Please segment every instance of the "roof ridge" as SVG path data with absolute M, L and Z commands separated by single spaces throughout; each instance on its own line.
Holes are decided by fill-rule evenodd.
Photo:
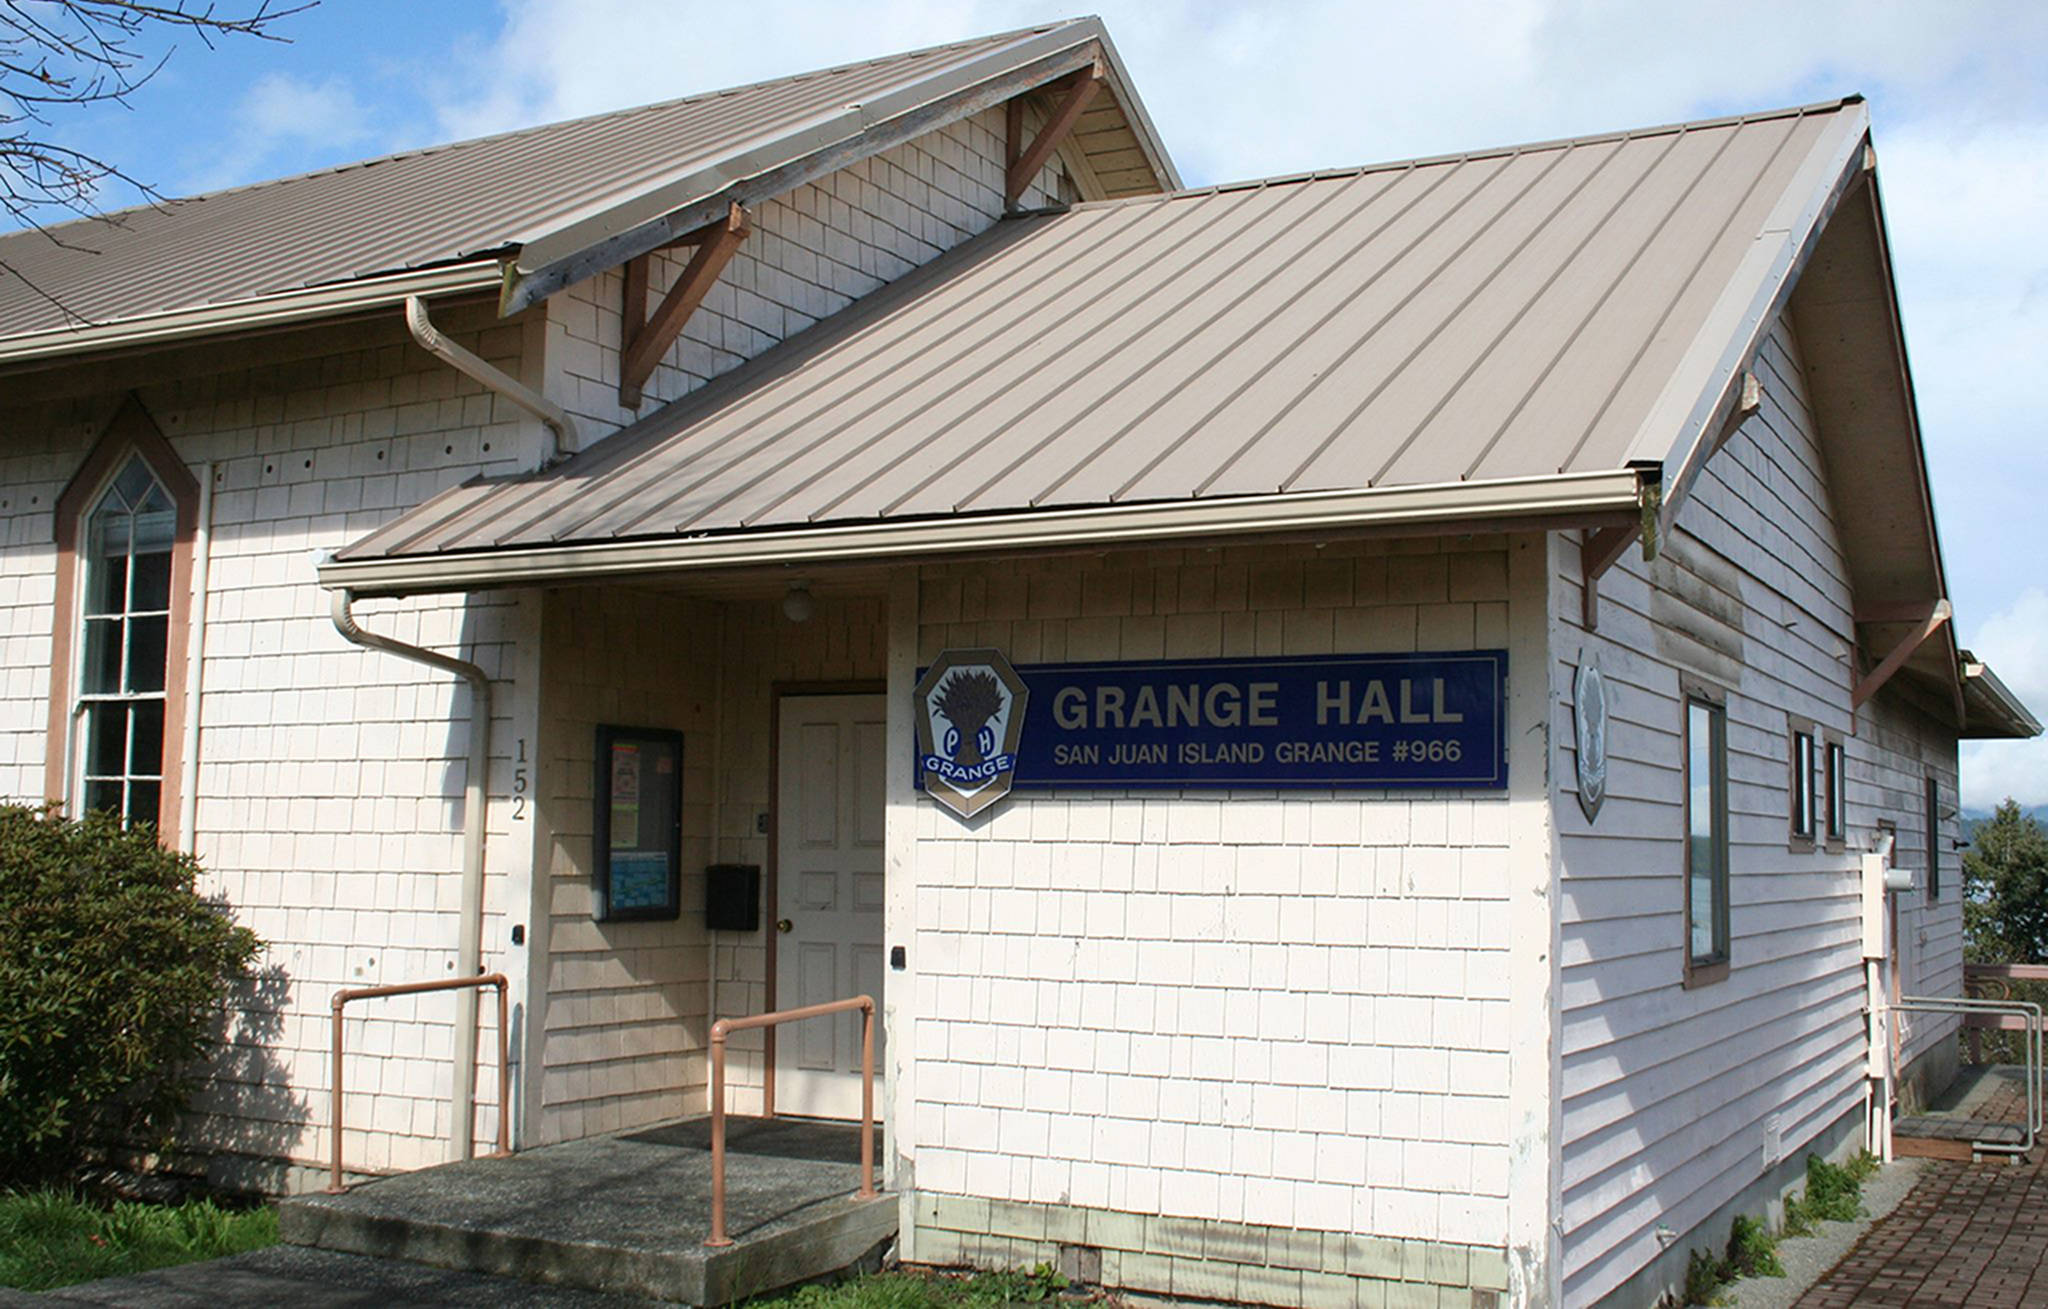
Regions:
M 88 222 L 115 223 L 134 214 L 163 210 L 417 158 L 496 143 L 584 123 L 625 118 L 723 98 L 764 88 L 900 63 L 976 47 L 995 47 L 1022 37 L 1041 34 L 1088 21 L 1082 16 L 852 61 L 646 103 L 565 118 L 452 141 L 438 142 L 184 196 L 173 197 L 51 223 L 35 224 L 0 233 L 0 243 L 27 234 L 60 232 Z
M 1839 111 L 1866 102 L 1861 93 L 1851 93 L 1833 100 L 1718 117 L 1680 121 L 1580 136 L 1571 136 L 1356 165 L 1240 179 L 1155 194 L 1076 203 L 1063 208 L 1076 212 L 1211 196 L 1239 190 L 1361 177 L 1375 173 L 1429 166 L 1455 164 L 1548 150 L 1635 140 L 1678 132 L 1726 127 Z

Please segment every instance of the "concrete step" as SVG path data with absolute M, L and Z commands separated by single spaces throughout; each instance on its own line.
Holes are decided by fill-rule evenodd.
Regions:
M 776 1121 L 737 1129 L 728 1161 L 728 1223 L 735 1245 L 713 1251 L 701 1244 L 708 1230 L 709 1170 L 699 1123 L 548 1147 L 501 1159 L 480 1159 L 430 1168 L 361 1185 L 341 1195 L 309 1194 L 280 1206 L 280 1235 L 286 1243 L 600 1292 L 715 1306 L 873 1261 L 896 1235 L 898 1208 L 894 1195 L 862 1200 L 853 1195 L 858 1170 L 811 1147 L 817 1126 Z

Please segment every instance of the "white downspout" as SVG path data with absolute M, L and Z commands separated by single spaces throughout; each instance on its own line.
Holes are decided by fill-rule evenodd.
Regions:
M 571 415 L 543 395 L 446 337 L 432 324 L 424 301 L 415 294 L 405 300 L 405 317 L 410 334 L 417 344 L 455 369 L 536 416 L 552 433 L 553 445 L 543 465 L 551 464 L 580 449 L 580 438 Z
M 213 496 L 213 463 L 203 463 L 198 470 L 199 496 L 192 558 L 190 616 L 181 765 L 179 831 L 179 846 L 186 854 L 196 854 L 196 826 L 200 725 L 203 688 L 203 666 L 209 589 L 210 537 Z
M 484 849 L 491 722 L 491 689 L 488 677 L 479 665 L 362 629 L 352 617 L 352 592 L 337 588 L 332 599 L 332 621 L 342 636 L 355 645 L 386 652 L 454 674 L 468 682 L 472 693 L 464 820 L 464 838 L 457 973 L 466 977 L 480 974 L 484 899 Z M 454 1105 L 451 1139 L 458 1160 L 473 1156 L 476 1060 L 479 1031 L 478 989 L 466 988 L 457 992 Z M 510 1114 L 510 1105 L 499 1105 L 500 1114 Z

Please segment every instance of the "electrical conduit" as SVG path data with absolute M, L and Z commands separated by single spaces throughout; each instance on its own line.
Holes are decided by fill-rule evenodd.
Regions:
M 341 635 L 355 645 L 388 653 L 462 677 L 471 687 L 469 747 L 466 782 L 457 966 L 459 977 L 480 975 L 484 901 L 484 849 L 491 722 L 491 686 L 479 665 L 360 628 L 352 614 L 352 592 L 338 588 L 332 596 L 332 621 Z M 457 993 L 454 1088 L 451 1139 L 458 1159 L 471 1159 L 474 1147 L 476 1052 L 479 1035 L 478 991 L 467 987 Z M 500 1115 L 510 1114 L 510 1105 L 499 1105 Z

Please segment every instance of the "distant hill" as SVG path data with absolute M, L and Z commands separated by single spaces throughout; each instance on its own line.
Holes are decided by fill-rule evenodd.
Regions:
M 1974 842 L 1978 828 L 1993 816 L 1993 809 L 1966 808 L 1962 812 L 1962 839 L 1967 842 Z M 2048 804 L 2029 807 L 2023 806 L 2022 812 L 2048 828 Z

